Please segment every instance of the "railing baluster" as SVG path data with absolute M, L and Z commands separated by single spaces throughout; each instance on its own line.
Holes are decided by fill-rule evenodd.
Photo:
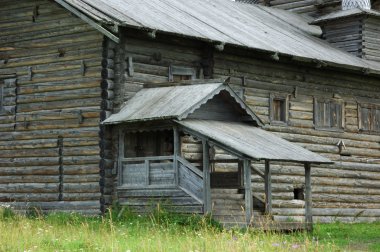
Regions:
M 146 177 L 146 184 L 148 187 L 149 183 L 149 176 L 150 166 L 150 162 L 149 160 L 145 160 Z

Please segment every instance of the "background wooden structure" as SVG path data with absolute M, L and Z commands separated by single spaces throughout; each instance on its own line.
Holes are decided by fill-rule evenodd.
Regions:
M 230 84 L 265 124 L 265 129 L 334 161 L 334 165 L 320 165 L 311 170 L 313 191 L 313 218 L 319 221 L 371 221 L 380 219 L 380 173 L 378 169 L 380 165 L 379 134 L 375 132 L 362 132 L 359 124 L 361 117 L 359 110 L 361 104 L 380 104 L 377 65 L 346 55 L 331 48 L 327 49 L 344 57 L 341 62 L 355 62 L 355 66 L 348 64 L 328 64 L 322 59 L 295 57 L 275 51 L 256 50 L 210 40 L 164 32 L 123 27 L 116 29 L 109 19 L 110 12 L 103 19 L 87 14 L 97 24 L 102 20 L 108 20 L 102 27 L 120 39 L 119 44 L 57 4 L 49 1 L 13 1 L 1 0 L 0 13 L 0 75 L 16 76 L 4 82 L 4 104 L 9 112 L 0 115 L 0 201 L 5 202 L 15 202 L 14 206 L 37 205 L 46 210 L 80 211 L 86 213 L 98 213 L 120 197 L 128 198 L 134 196 L 128 192 L 116 194 L 117 170 L 114 153 L 119 140 L 98 124 L 112 113 L 117 113 L 123 103 L 145 86 L 156 86 L 168 81 L 171 65 L 195 70 L 197 79 L 230 77 Z M 305 187 L 304 166 L 291 163 L 271 162 L 272 212 L 276 220 L 302 220 L 306 201 L 295 198 L 295 190 Z M 341 131 L 315 129 L 314 120 L 314 101 L 316 97 L 341 101 L 344 105 L 344 127 Z M 279 125 L 269 119 L 271 97 L 287 96 L 288 108 L 288 118 L 285 124 Z M 192 163 L 202 163 L 202 144 L 190 137 L 184 137 L 181 143 L 183 156 Z M 285 21 L 281 29 L 292 31 L 307 41 L 317 41 L 322 44 L 320 54 L 326 54 L 326 44 L 311 35 L 316 33 L 315 27 L 291 28 Z M 254 171 L 251 176 L 253 192 L 264 197 L 264 178 Z M 253 162 L 254 169 L 265 174 L 265 162 Z M 215 158 L 229 158 L 224 151 L 216 149 Z M 216 169 L 230 169 L 232 165 L 227 162 L 219 164 Z M 267 15 L 286 17 L 283 13 L 276 10 Z

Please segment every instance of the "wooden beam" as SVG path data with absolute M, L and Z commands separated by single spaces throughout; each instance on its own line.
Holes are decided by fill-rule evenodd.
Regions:
M 252 194 L 251 175 L 251 161 L 247 159 L 244 159 L 243 163 L 244 175 L 245 199 L 246 217 L 246 223 L 249 225 L 251 221 L 252 213 L 253 209 Z
M 271 179 L 271 175 L 270 162 L 271 161 L 267 160 L 265 162 L 265 175 L 264 173 L 265 181 L 265 213 L 271 215 L 272 213 L 272 192 Z
M 311 165 L 310 163 L 306 163 L 304 164 L 305 170 L 305 212 L 306 230 L 312 232 L 313 225 L 312 212 L 312 205 L 311 186 Z
M 72 6 L 68 4 L 62 0 L 55 0 L 55 2 L 56 2 L 78 17 L 103 34 L 115 42 L 118 43 L 120 42 L 120 39 L 112 33 L 90 18 L 86 15 L 82 13 L 78 10 Z
M 211 208 L 211 191 L 210 180 L 209 161 L 209 145 L 207 141 L 206 140 L 202 140 L 203 150 L 203 183 L 204 203 L 204 213 L 207 214 L 211 213 L 212 209 Z
M 175 125 L 173 128 L 173 139 L 174 150 L 173 164 L 175 179 L 175 184 L 178 185 L 178 160 L 177 158 L 180 154 L 180 140 L 178 128 Z

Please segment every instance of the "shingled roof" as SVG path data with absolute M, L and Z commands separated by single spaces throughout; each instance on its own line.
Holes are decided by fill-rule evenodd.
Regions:
M 290 56 L 293 60 L 302 61 L 322 61 L 326 66 L 342 67 L 359 70 L 363 70 L 367 73 L 380 74 L 380 64 L 362 59 L 336 48 L 325 41 L 312 35 L 318 34 L 319 27 L 308 25 L 308 20 L 304 19 L 299 15 L 282 10 L 255 5 L 234 2 L 229 0 L 102 0 L 55 0 L 59 2 L 68 4 L 100 23 L 150 30 L 194 38 L 210 42 L 243 47 L 268 52 L 273 52 L 282 55 Z

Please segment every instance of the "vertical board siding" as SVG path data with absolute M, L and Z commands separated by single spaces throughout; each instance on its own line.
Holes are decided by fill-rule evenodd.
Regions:
M 5 106 L 14 106 L 14 113 L 0 117 L 0 202 L 10 202 L 17 201 L 14 206 L 35 205 L 39 206 L 45 211 L 61 210 L 66 211 L 74 210 L 85 213 L 99 213 L 100 208 L 99 169 L 99 142 L 100 82 L 103 36 L 88 25 L 51 1 L 39 0 L 34 1 L 21 0 L 17 1 L 2 1 L 0 8 L 0 74 L 16 74 L 16 85 L 5 89 Z

